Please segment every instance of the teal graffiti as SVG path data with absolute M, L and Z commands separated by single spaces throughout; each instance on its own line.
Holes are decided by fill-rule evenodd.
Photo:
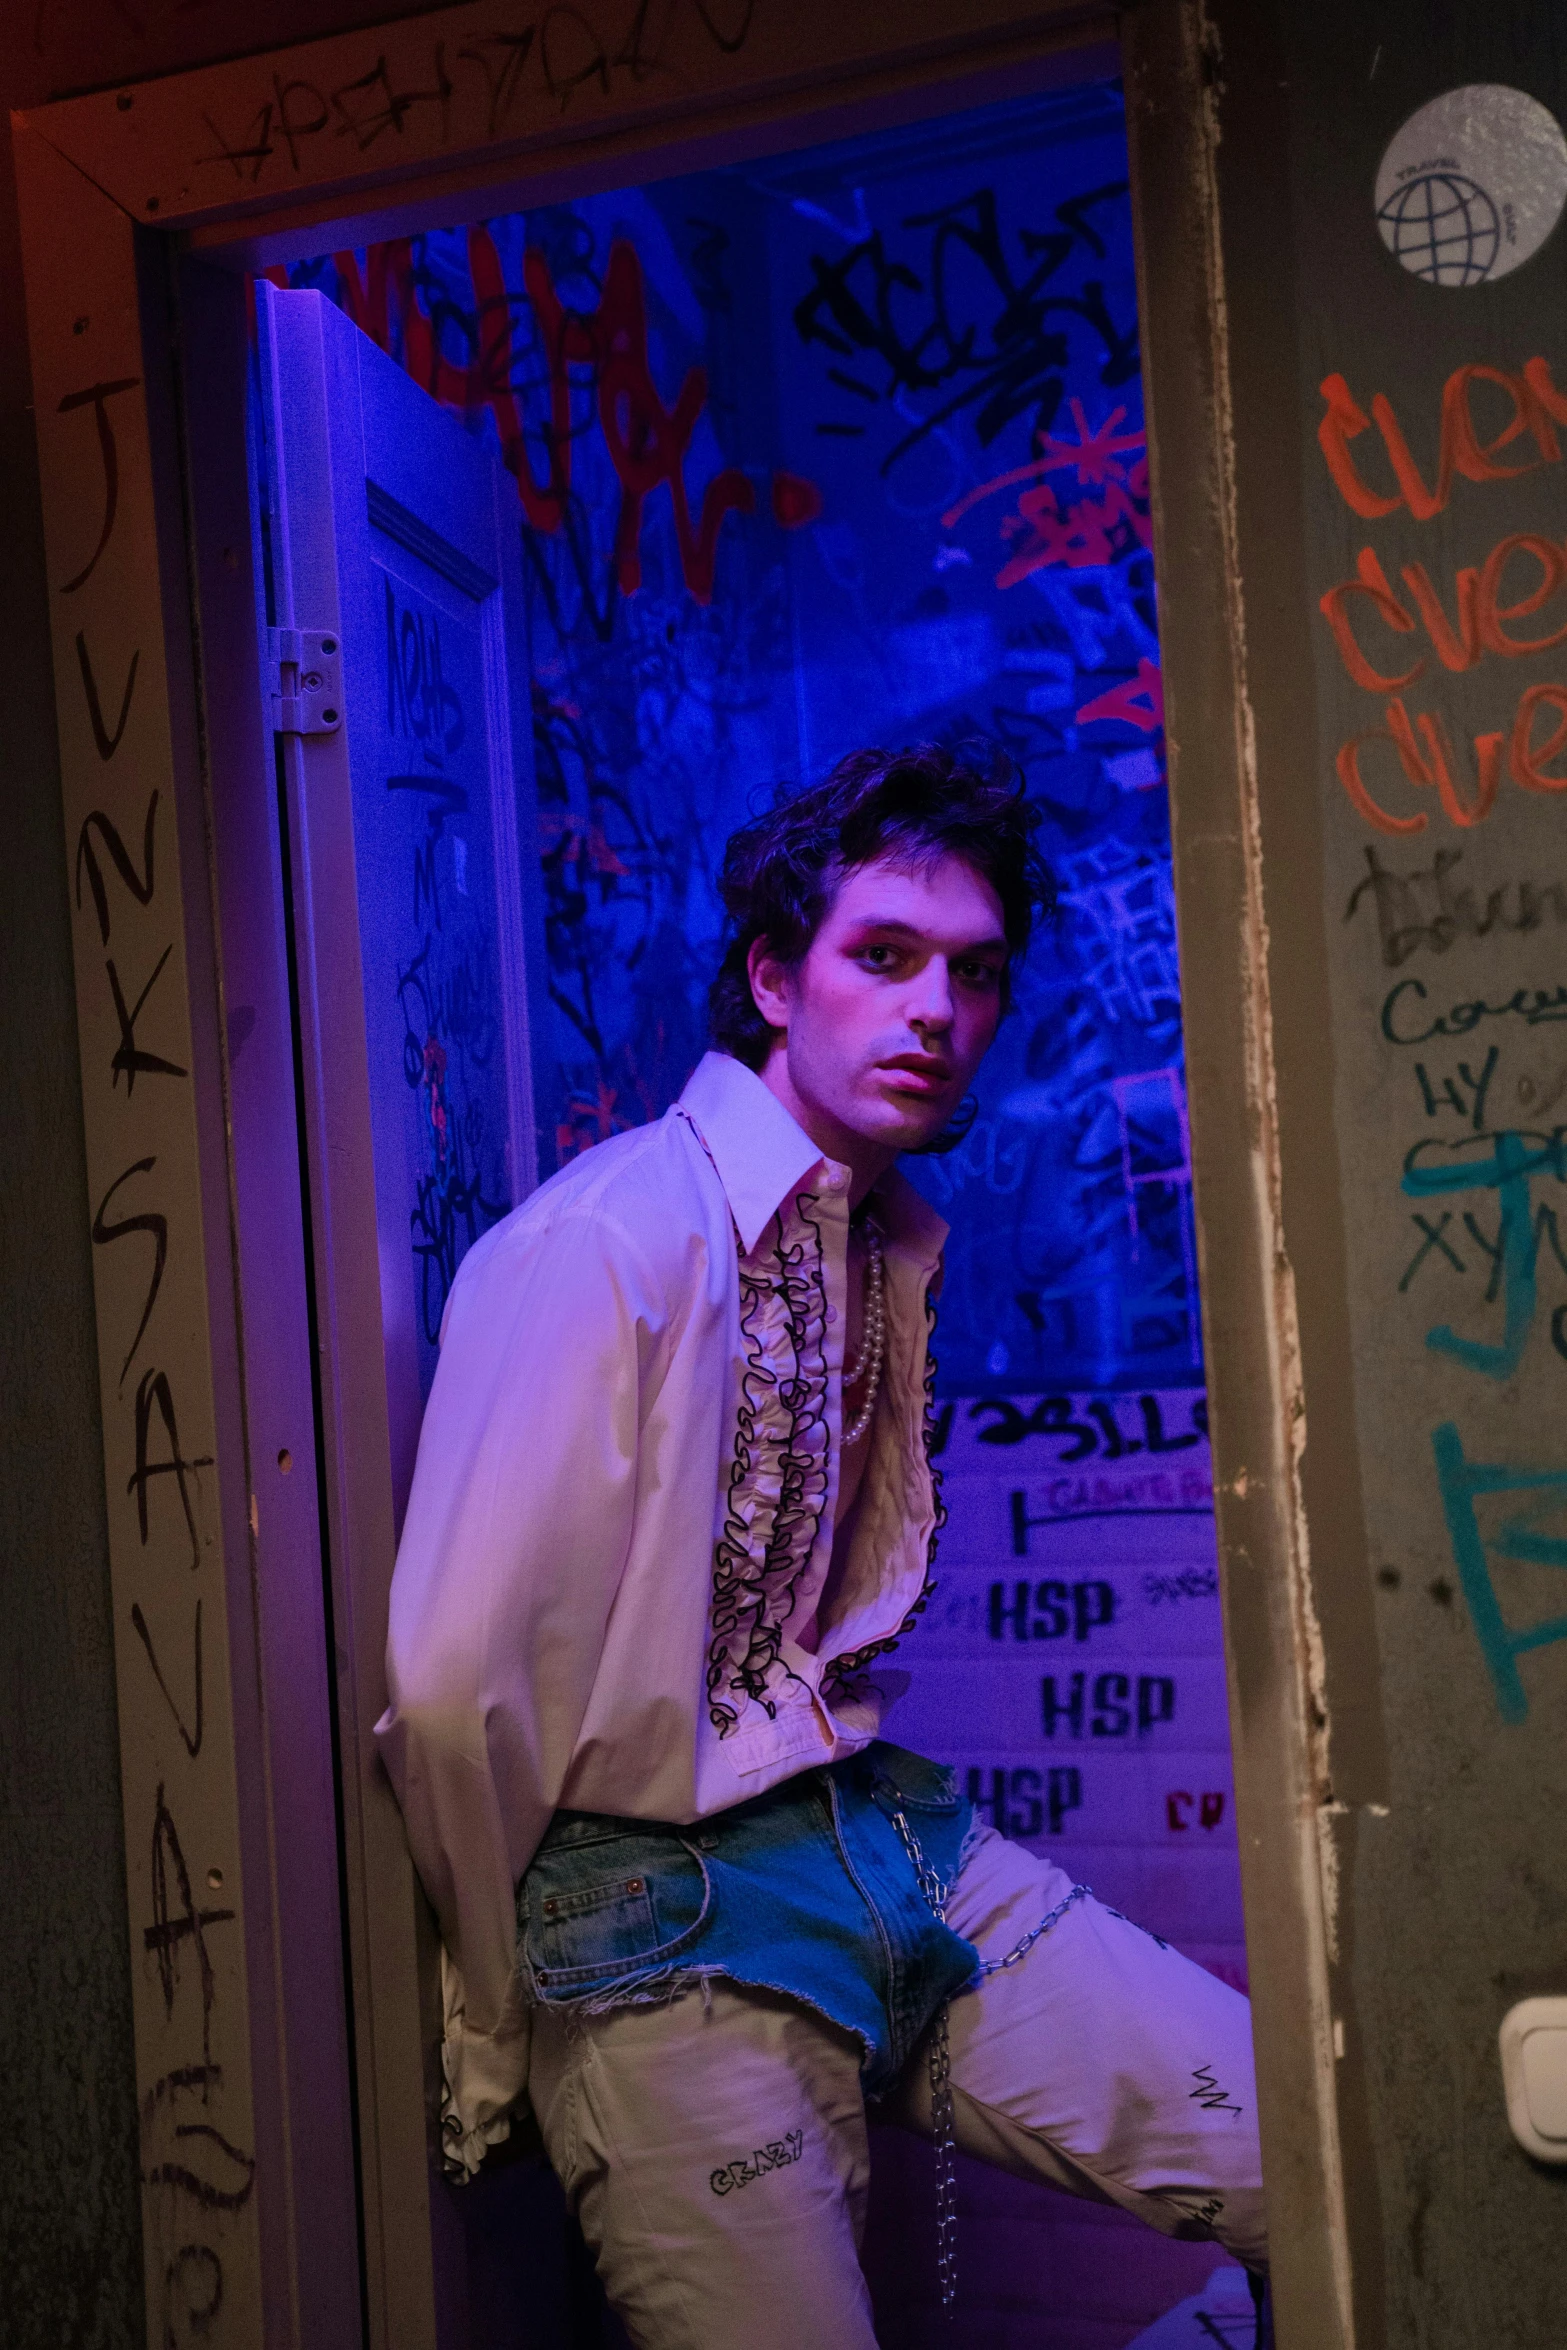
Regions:
M 1504 1307 L 1504 1330 L 1500 1345 L 1466 1339 L 1444 1323 L 1427 1331 L 1426 1346 L 1453 1356 L 1469 1369 L 1500 1381 L 1516 1372 L 1536 1314 L 1539 1223 L 1534 1214 L 1530 1186 L 1535 1175 L 1548 1174 L 1567 1180 L 1567 1127 L 1558 1127 L 1548 1134 L 1509 1130 L 1448 1144 L 1422 1140 L 1406 1154 L 1402 1183 L 1404 1195 L 1419 1199 L 1460 1192 L 1494 1190 L 1499 1197 L 1500 1221 L 1495 1252 Z M 1483 1153 L 1433 1165 L 1423 1155 L 1433 1150 Z M 1554 1218 L 1550 1209 L 1541 1209 L 1542 1219 Z
M 1469 1611 L 1494 1685 L 1499 1710 L 1505 1722 L 1520 1723 L 1527 1717 L 1528 1700 L 1516 1660 L 1526 1652 L 1567 1639 L 1567 1615 L 1556 1616 L 1517 1631 L 1507 1626 L 1486 1553 L 1503 1561 L 1567 1569 L 1567 1538 L 1538 1532 L 1535 1520 L 1553 1510 L 1567 1508 L 1567 1470 L 1529 1471 L 1468 1461 L 1456 1426 L 1449 1422 L 1434 1429 L 1432 1438 L 1441 1495 L 1454 1556 Z M 1527 1493 L 1538 1497 L 1532 1505 L 1508 1520 L 1488 1539 L 1482 1536 L 1474 1503 L 1480 1496 Z

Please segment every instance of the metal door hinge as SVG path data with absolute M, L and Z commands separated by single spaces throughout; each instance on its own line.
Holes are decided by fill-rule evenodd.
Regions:
M 277 732 L 304 735 L 331 734 L 339 729 L 342 721 L 340 641 L 336 633 L 282 628 L 269 629 L 270 681 L 274 728 Z

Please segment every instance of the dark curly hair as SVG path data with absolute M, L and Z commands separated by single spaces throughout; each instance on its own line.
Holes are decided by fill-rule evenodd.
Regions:
M 992 886 L 1000 902 L 1010 958 L 1002 979 L 1002 1006 L 1008 1005 L 1010 969 L 1027 945 L 1036 915 L 1048 916 L 1055 907 L 1055 884 L 1034 840 L 1041 811 L 1027 799 L 1016 768 L 977 763 L 944 746 L 924 742 L 892 752 L 872 748 L 849 754 L 817 786 L 781 795 L 767 813 L 729 838 L 719 883 L 729 922 L 725 951 L 708 999 L 712 1042 L 755 1070 L 764 1063 L 774 1035 L 755 1004 L 747 968 L 751 945 L 763 937 L 786 968 L 798 968 L 831 906 L 844 873 L 885 857 L 924 866 L 947 854 L 963 859 Z

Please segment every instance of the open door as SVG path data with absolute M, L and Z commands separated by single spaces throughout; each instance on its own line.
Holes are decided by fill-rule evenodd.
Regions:
M 371 1732 L 382 1707 L 387 1593 L 446 1296 L 465 1250 L 536 1181 L 528 974 L 540 969 L 526 645 L 515 487 L 483 445 L 319 295 L 258 286 L 260 534 L 265 640 L 292 931 L 297 1076 L 308 1173 L 321 1505 L 329 1568 L 370 2341 L 407 2350 L 435 2342 L 426 2062 L 437 2035 L 433 1938 Z

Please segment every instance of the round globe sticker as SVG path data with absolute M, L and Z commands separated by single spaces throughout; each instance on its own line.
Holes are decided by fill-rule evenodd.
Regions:
M 1415 112 L 1396 133 L 1381 160 L 1375 190 L 1377 222 L 1384 242 L 1406 270 L 1440 287 L 1466 287 L 1499 278 L 1529 259 L 1549 237 L 1567 203 L 1567 138 L 1552 111 L 1529 95 L 1507 85 L 1477 84 L 1451 89 Z

